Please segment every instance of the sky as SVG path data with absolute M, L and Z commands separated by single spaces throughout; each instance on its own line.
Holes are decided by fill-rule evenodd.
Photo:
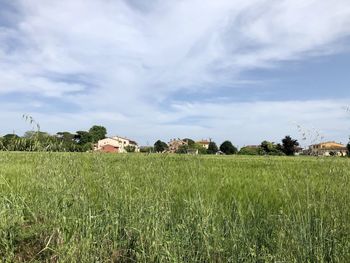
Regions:
M 167 141 L 173 138 L 211 139 L 219 143 L 227 139 L 239 146 L 258 144 L 264 140 L 279 142 L 286 134 L 296 138 L 304 145 L 319 141 L 333 140 L 347 144 L 350 132 L 350 90 L 350 2 L 346 0 L 214 0 L 0 0 L 0 135 L 15 132 L 19 135 L 33 127 L 22 118 L 23 114 L 30 115 L 39 123 L 42 130 L 49 132 L 87 130 L 94 124 L 106 126 L 109 136 L 117 135 L 129 137 L 144 145 L 152 145 L 157 138 Z

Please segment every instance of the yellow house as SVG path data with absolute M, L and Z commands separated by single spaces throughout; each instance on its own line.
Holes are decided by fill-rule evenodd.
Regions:
M 347 147 L 344 145 L 343 144 L 332 141 L 328 142 L 327 142 L 316 144 L 309 146 L 309 154 L 315 156 L 346 156 L 347 154 Z
M 205 149 L 208 149 L 209 147 L 210 141 L 208 140 L 203 140 L 202 138 L 202 140 L 195 142 L 200 145 Z

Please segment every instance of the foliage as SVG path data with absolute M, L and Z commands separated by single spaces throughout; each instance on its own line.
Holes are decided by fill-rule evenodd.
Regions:
M 15 134 L 7 134 L 3 136 L 4 141 L 8 141 L 12 140 L 20 138 L 19 137 L 19 136 Z
M 349 216 L 350 160 L 345 158 L 316 160 L 311 158 L 253 157 L 219 158 L 215 156 L 162 155 L 113 155 L 62 153 L 17 153 L 1 152 L 0 161 L 0 261 L 9 262 L 350 262 Z
M 190 149 L 189 145 L 184 145 L 180 146 L 176 152 L 178 154 L 187 154 L 189 149 Z
M 282 146 L 279 144 L 275 144 L 274 142 L 264 141 L 263 141 L 260 146 L 262 148 L 263 152 L 263 154 L 268 155 L 284 155 L 284 153 L 282 151 Z
M 75 136 L 76 135 L 69 132 L 57 132 L 56 135 L 57 138 L 61 140 L 66 142 L 70 142 L 74 141 Z
M 82 145 L 81 150 L 83 152 L 88 152 L 93 150 L 93 143 L 89 142 L 90 143 L 84 143 L 86 144 Z
M 186 138 L 182 140 L 185 141 L 190 148 L 193 148 L 195 144 L 195 141 L 189 138 Z
M 246 146 L 247 147 L 242 147 L 238 153 L 240 155 L 262 155 L 264 154 L 264 150 L 260 147 Z
M 238 151 L 236 147 L 229 141 L 224 141 L 220 146 L 220 151 L 221 151 L 227 155 L 229 155 L 236 154 Z
M 150 146 L 142 146 L 144 147 L 140 147 L 140 152 L 143 153 L 153 153 L 154 151 L 154 147 Z
M 136 151 L 136 147 L 131 145 L 129 145 L 125 147 L 125 150 L 129 153 L 135 152 Z
M 299 145 L 298 141 L 293 139 L 290 136 L 286 136 L 282 141 L 282 150 L 287 156 L 291 156 L 295 155 L 296 149 Z
M 196 143 L 192 140 L 192 143 L 190 140 L 192 139 L 185 139 L 183 140 L 190 144 L 186 145 L 184 145 L 180 146 L 176 153 L 181 154 L 194 153 L 203 154 L 207 154 L 207 150 L 200 144 Z
M 197 143 L 196 143 L 190 148 L 193 150 L 198 150 L 198 154 L 207 154 L 207 149 L 202 146 L 201 144 Z
M 208 154 L 216 154 L 218 152 L 218 148 L 215 142 L 211 141 L 209 144 L 207 151 Z
M 347 153 L 349 157 L 350 155 L 350 141 L 347 145 Z
M 91 136 L 91 142 L 96 143 L 100 140 L 105 139 L 106 137 L 107 132 L 106 128 L 102 126 L 94 125 L 89 129 L 89 133 Z
M 154 150 L 155 152 L 160 153 L 166 151 L 168 149 L 168 145 L 164 142 L 160 140 L 157 140 L 154 145 Z
M 1 138 L 0 143 L 0 151 L 44 151 L 59 152 L 57 151 L 66 152 L 82 152 L 91 151 L 93 148 L 92 140 L 93 142 L 92 136 L 89 132 L 83 131 L 78 131 L 77 134 L 72 134 L 68 132 L 59 132 L 55 135 L 50 135 L 49 133 L 38 130 L 32 130 L 24 133 L 25 134 L 21 137 L 15 134 L 8 134 Z
M 23 136 L 23 138 L 27 138 L 32 139 L 30 138 L 42 139 L 50 137 L 50 135 L 46 132 L 39 131 L 35 131 L 31 130 L 32 131 L 26 131 Z
M 93 138 L 91 134 L 89 132 L 85 131 L 77 131 L 75 137 L 76 142 L 80 145 L 85 145 L 83 144 L 91 143 L 93 142 Z

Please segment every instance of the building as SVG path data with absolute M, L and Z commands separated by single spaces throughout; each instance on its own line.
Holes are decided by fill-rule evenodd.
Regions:
M 208 149 L 209 147 L 210 141 L 208 140 L 203 140 L 203 139 L 200 141 L 195 142 L 203 147 L 203 148 Z
M 137 143 L 135 141 L 125 138 L 117 136 L 114 137 L 106 138 L 98 141 L 97 145 L 95 147 L 95 151 L 107 152 L 122 153 L 126 153 L 129 146 L 130 147 L 134 147 L 135 151 L 135 152 L 139 152 L 139 148 Z
M 119 147 L 116 147 L 112 145 L 108 144 L 102 146 L 100 151 L 102 152 L 109 153 L 119 153 Z
M 332 142 L 327 142 L 316 144 L 309 146 L 308 152 L 306 152 L 310 155 L 317 156 L 346 156 L 347 154 L 347 147 L 344 145 L 343 144 L 331 141 Z
M 179 139 L 172 139 L 168 144 L 168 152 L 172 153 L 176 153 L 180 148 L 181 147 L 187 145 L 188 145 L 187 141 L 186 141 Z

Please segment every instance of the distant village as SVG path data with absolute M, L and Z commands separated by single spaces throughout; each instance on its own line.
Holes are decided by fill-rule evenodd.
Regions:
M 234 154 L 247 155 L 283 155 L 292 156 L 296 155 L 317 156 L 348 156 L 350 151 L 350 143 L 346 145 L 333 141 L 315 143 L 305 148 L 300 147 L 299 142 L 289 136 L 285 136 L 279 143 L 264 141 L 257 145 L 248 145 L 238 149 L 231 141 L 227 140 L 217 145 L 213 140 L 209 139 L 194 140 L 189 138 L 174 138 L 167 142 L 157 140 L 153 145 L 141 146 L 135 140 L 120 136 L 107 137 L 107 129 L 102 126 L 94 125 L 88 130 L 81 130 L 74 133 L 63 131 L 52 135 L 39 129 L 25 132 L 23 136 L 18 136 L 15 132 L 0 137 L 0 150 L 5 151 L 42 151 L 65 152 L 92 152 L 111 153 L 115 154 L 122 153 L 154 153 L 189 154 L 196 155 L 201 154 L 230 155 Z
M 207 153 L 210 149 L 211 143 L 216 144 L 208 139 L 203 139 L 198 141 L 194 141 L 190 139 L 173 139 L 166 143 L 159 141 L 157 141 L 153 147 L 147 146 L 139 146 L 136 141 L 123 137 L 115 136 L 100 140 L 94 146 L 94 151 L 109 153 L 145 152 L 171 153 L 202 154 Z M 348 146 L 332 141 L 310 145 L 307 149 L 302 148 L 297 145 L 294 145 L 294 150 L 293 155 L 327 156 L 348 156 Z M 229 153 L 233 154 L 262 155 L 267 152 L 269 153 L 268 147 L 270 147 L 272 153 L 274 146 L 278 149 L 279 145 L 265 141 L 260 145 L 250 145 L 242 147 L 240 150 L 234 149 Z M 220 147 L 214 150 L 214 154 L 219 155 L 228 154 Z M 270 154 L 273 155 L 280 155 L 278 154 Z

